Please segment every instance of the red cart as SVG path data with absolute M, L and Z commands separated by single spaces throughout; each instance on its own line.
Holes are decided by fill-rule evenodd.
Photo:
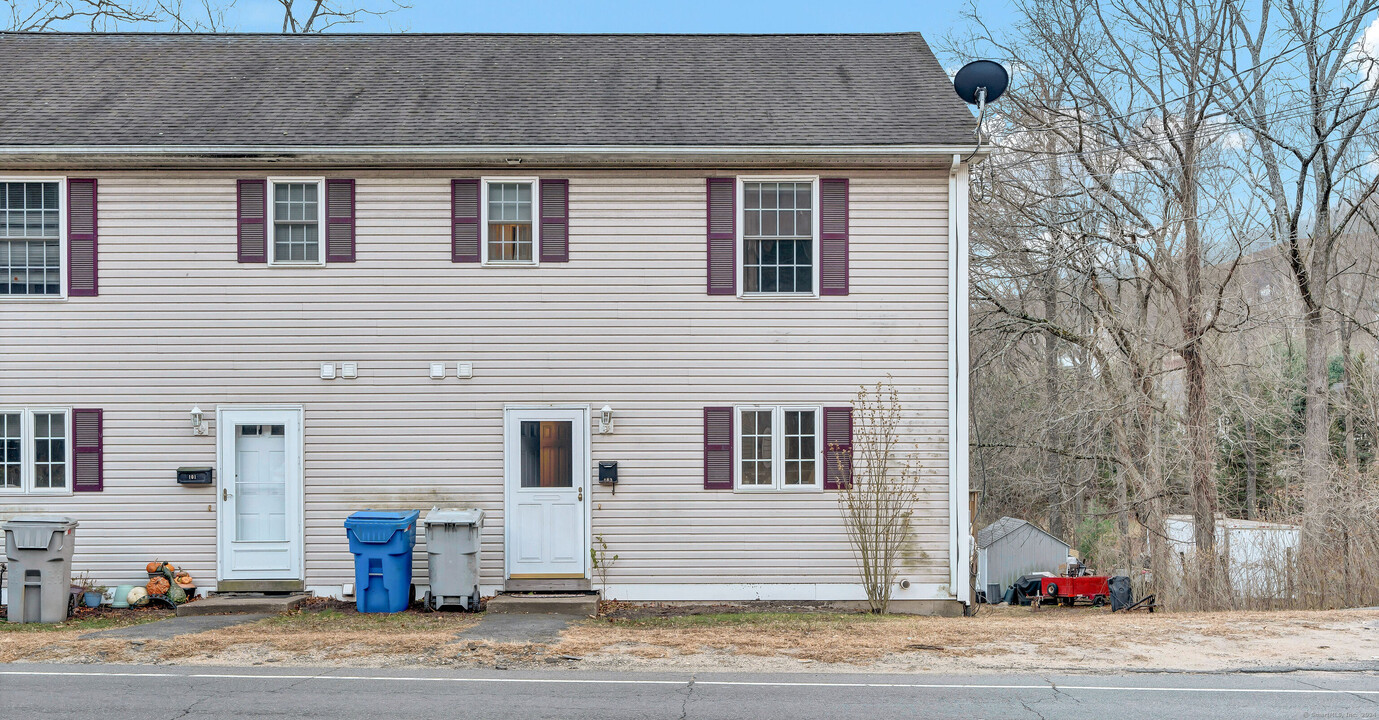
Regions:
M 1081 576 L 1077 577 L 1044 577 L 1041 581 L 1041 598 L 1061 601 L 1064 606 L 1071 606 L 1080 601 L 1085 601 L 1096 607 L 1105 604 L 1109 598 L 1109 576 Z

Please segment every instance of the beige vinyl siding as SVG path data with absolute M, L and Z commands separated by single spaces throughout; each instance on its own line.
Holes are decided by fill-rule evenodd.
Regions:
M 236 263 L 234 180 L 266 173 L 104 172 L 99 177 L 100 297 L 38 303 L 1 303 L 0 404 L 54 404 L 105 409 L 105 492 L 53 498 L 0 495 L 0 517 L 19 512 L 63 512 L 78 518 L 77 565 L 108 583 L 132 581 L 149 559 L 169 559 L 210 585 L 215 577 L 215 489 L 177 486 L 175 467 L 215 464 L 214 407 L 226 404 L 287 403 L 305 407 L 306 584 L 331 585 L 354 581 L 341 520 L 354 509 L 478 505 L 488 512 L 482 559 L 484 584 L 502 582 L 502 420 L 504 404 L 571 403 L 614 407 L 616 432 L 591 438 L 592 460 L 620 461 L 618 492 L 594 486 L 591 531 L 620 556 L 609 577 L 615 583 L 855 583 L 854 561 L 839 519 L 835 493 L 749 494 L 702 490 L 702 407 L 754 403 L 848 404 L 858 386 L 893 374 L 912 422 L 906 433 L 922 454 L 926 499 L 916 514 L 920 558 L 904 575 L 916 583 L 948 583 L 946 174 L 837 173 L 851 177 L 851 296 L 804 300 L 744 300 L 705 294 L 705 174 L 675 171 L 628 173 L 548 172 L 570 180 L 570 262 L 512 269 L 450 263 L 449 178 L 457 174 L 362 171 L 339 175 L 357 179 L 357 262 L 317 268 Z M 359 362 L 358 380 L 319 380 L 320 362 Z M 192 436 L 188 413 L 197 404 L 213 422 L 210 436 Z M 429 380 L 429 363 L 445 361 L 450 378 Z M 473 380 L 454 379 L 458 361 L 474 363 Z

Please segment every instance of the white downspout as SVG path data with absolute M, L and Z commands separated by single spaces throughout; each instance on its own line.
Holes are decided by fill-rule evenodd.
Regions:
M 948 343 L 948 453 L 950 552 L 950 587 L 954 598 L 968 605 L 973 598 L 969 578 L 971 548 L 969 501 L 969 423 L 969 313 L 968 166 L 961 154 L 953 154 L 948 189 L 948 268 L 949 272 Z

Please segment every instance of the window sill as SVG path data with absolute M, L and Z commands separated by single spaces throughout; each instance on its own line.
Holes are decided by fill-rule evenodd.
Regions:
M 530 268 L 539 267 L 539 263 L 534 261 L 530 262 L 524 261 L 487 261 L 480 264 L 484 267 Z
M 763 293 L 759 292 L 755 293 L 744 293 L 738 295 L 738 299 L 751 300 L 762 300 L 779 299 L 792 300 L 815 299 L 821 296 L 815 293 Z
M 266 264 L 270 268 L 322 268 L 326 267 L 326 263 L 322 262 L 270 262 Z
M 69 497 L 74 494 L 70 489 L 66 490 L 34 490 L 6 489 L 0 489 L 0 496 L 9 497 Z
M 733 488 L 733 493 L 748 494 L 811 494 L 820 493 L 824 490 L 818 486 L 796 487 L 785 488 L 767 487 L 747 487 L 737 486 Z
M 32 302 L 30 303 L 53 302 L 60 302 L 68 300 L 68 296 L 64 294 L 62 295 L 24 295 L 26 296 L 10 295 L 0 296 L 0 303 L 7 303 L 12 302 L 19 303 Z

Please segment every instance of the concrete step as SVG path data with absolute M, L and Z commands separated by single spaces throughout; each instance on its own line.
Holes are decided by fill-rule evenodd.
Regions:
M 308 596 L 304 594 L 276 595 L 241 595 L 231 594 L 225 595 L 217 594 L 200 600 L 178 606 L 176 610 L 176 616 L 187 616 L 229 614 L 280 614 L 296 609 Z
M 598 613 L 599 596 L 595 594 L 503 594 L 488 600 L 487 605 L 487 613 L 510 614 L 547 614 L 577 616 L 592 616 Z

